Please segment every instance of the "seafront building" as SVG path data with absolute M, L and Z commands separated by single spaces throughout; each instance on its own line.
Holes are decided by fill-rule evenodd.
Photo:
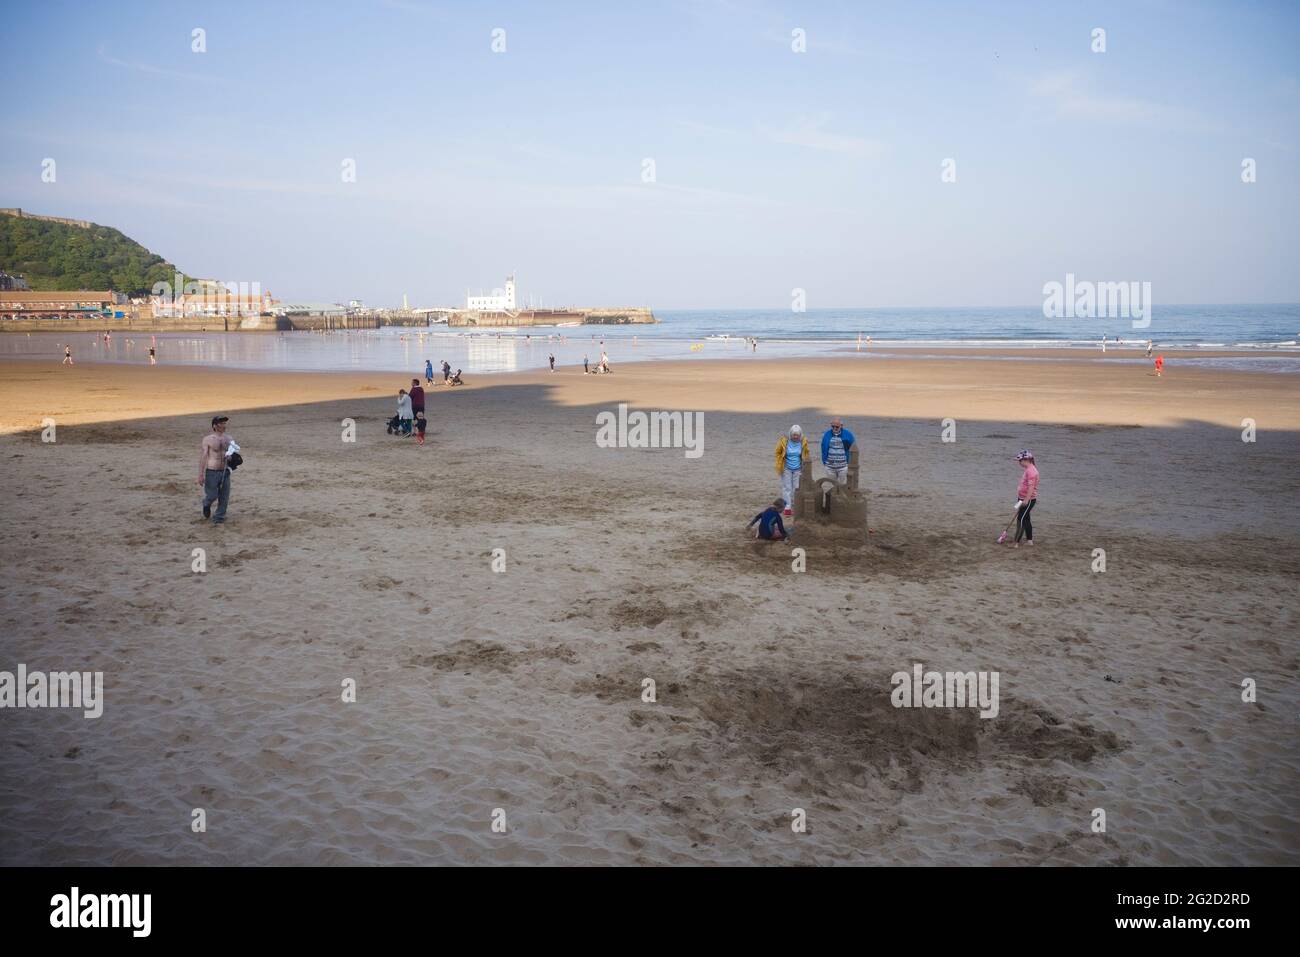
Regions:
M 111 291 L 35 291 L 25 290 L 0 290 L 0 319 L 41 318 L 115 317 L 122 318 L 123 312 L 114 308 L 126 302 L 125 296 Z
M 423 315 L 427 321 L 441 321 L 444 314 L 449 327 L 506 327 L 599 325 L 653 323 L 657 322 L 651 310 L 643 307 L 615 308 L 594 308 L 576 307 L 544 308 L 530 304 L 521 309 L 517 295 L 515 277 L 512 273 L 507 277 L 504 290 L 495 290 L 491 296 L 473 296 L 466 293 L 466 305 L 462 310 L 426 309 L 416 310 L 416 315 Z
M 30 289 L 30 286 L 22 275 L 11 275 L 0 268 L 0 291 L 26 291 Z
M 513 274 L 507 277 L 503 294 L 487 296 L 472 296 L 466 295 L 466 311 L 495 312 L 514 312 L 517 308 L 515 278 Z
M 277 302 L 269 292 L 263 292 L 259 283 L 222 283 L 210 280 L 193 280 L 186 283 L 179 294 L 171 292 L 148 297 L 153 318 L 217 317 L 228 316 L 258 316 L 272 311 Z
M 285 318 L 300 317 L 324 317 L 334 319 L 344 318 L 350 314 L 350 309 L 337 303 L 295 301 L 281 303 L 277 302 L 268 312 L 272 315 Z M 352 310 L 355 314 L 360 314 L 362 310 Z

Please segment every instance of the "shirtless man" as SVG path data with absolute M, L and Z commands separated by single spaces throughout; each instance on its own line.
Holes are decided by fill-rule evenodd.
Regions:
M 202 510 L 204 519 L 211 518 L 215 526 L 224 522 L 230 493 L 231 476 L 226 464 L 226 452 L 232 440 L 226 434 L 227 416 L 214 416 L 211 422 L 212 432 L 205 436 L 201 444 L 199 476 L 196 481 L 204 490 Z M 214 517 L 210 511 L 214 500 L 218 506 Z

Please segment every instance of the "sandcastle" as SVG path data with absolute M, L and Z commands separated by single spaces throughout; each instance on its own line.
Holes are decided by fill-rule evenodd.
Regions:
M 856 444 L 850 449 L 846 484 L 839 486 L 831 476 L 812 478 L 805 475 L 794 495 L 793 510 L 795 519 L 802 531 L 824 527 L 828 532 L 833 528 L 866 530 L 868 511 L 866 492 L 859 488 L 859 451 Z

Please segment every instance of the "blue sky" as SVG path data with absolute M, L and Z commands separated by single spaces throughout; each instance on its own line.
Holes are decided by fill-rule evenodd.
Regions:
M 282 298 L 450 305 L 516 271 L 521 291 L 549 304 L 788 308 L 796 286 L 815 307 L 1037 305 L 1048 280 L 1151 281 L 1156 303 L 1300 302 L 1300 4 L 1229 2 L 766 3 L 731 0 L 628 3 L 237 2 L 39 3 L 6 8 L 5 96 L 0 204 L 111 224 L 198 276 L 259 283 Z M 1241 161 L 1256 160 L 1257 183 L 1241 183 Z M 57 161 L 56 183 L 41 182 L 43 159 Z M 1106 29 L 1106 53 L 1091 52 L 1095 27 Z M 206 53 L 191 51 L 194 28 L 206 30 Z M 791 51 L 793 29 L 806 31 L 807 52 Z M 956 183 L 941 182 L 941 163 L 955 159 Z M 343 160 L 356 160 L 356 182 L 342 182 Z M 492 52 L 492 30 L 505 30 L 505 53 Z M 644 160 L 654 160 L 655 183 L 642 182 Z

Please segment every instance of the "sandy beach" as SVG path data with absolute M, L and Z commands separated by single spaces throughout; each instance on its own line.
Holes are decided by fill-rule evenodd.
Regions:
M 103 717 L 51 708 L 6 712 L 0 747 L 0 864 L 746 863 L 1219 865 L 1300 864 L 1300 671 L 1294 615 L 1300 593 L 1300 380 L 1293 375 L 1146 367 L 1094 361 L 993 363 L 949 358 L 867 362 L 848 356 L 822 360 L 635 363 L 602 377 L 572 369 L 470 378 L 465 389 L 428 389 L 428 444 L 384 434 L 403 375 L 275 373 L 25 361 L 0 363 L 1 668 L 103 670 Z M 815 443 L 835 413 L 858 435 L 870 512 L 866 538 L 805 538 L 807 571 L 792 572 L 790 546 L 749 544 L 743 525 L 779 492 L 772 448 L 796 421 Z M 890 675 L 920 662 L 928 669 L 1000 673 L 1001 712 L 892 707 Z M 703 453 L 597 447 L 596 413 L 629 407 L 703 412 Z M 218 411 L 244 451 L 224 528 L 202 522 L 196 481 L 199 442 Z M 1015 498 L 1019 448 L 1033 449 L 1043 476 L 1032 550 L 994 545 Z M 794 808 L 807 811 L 807 833 L 791 832 Z M 206 550 L 207 572 L 192 572 L 193 549 Z M 193 809 L 205 810 L 207 832 L 191 831 Z M 340 700 L 344 679 L 356 680 L 356 702 Z M 1242 680 L 1253 679 L 1258 700 L 1242 702 Z M 44 419 L 55 420 L 56 442 L 41 442 Z M 957 441 L 941 441 L 941 420 L 951 418 Z M 1241 441 L 1245 418 L 1256 422 L 1256 442 Z M 1094 573 L 1094 549 L 1106 549 L 1107 570 Z M 658 700 L 641 700 L 647 676 Z

